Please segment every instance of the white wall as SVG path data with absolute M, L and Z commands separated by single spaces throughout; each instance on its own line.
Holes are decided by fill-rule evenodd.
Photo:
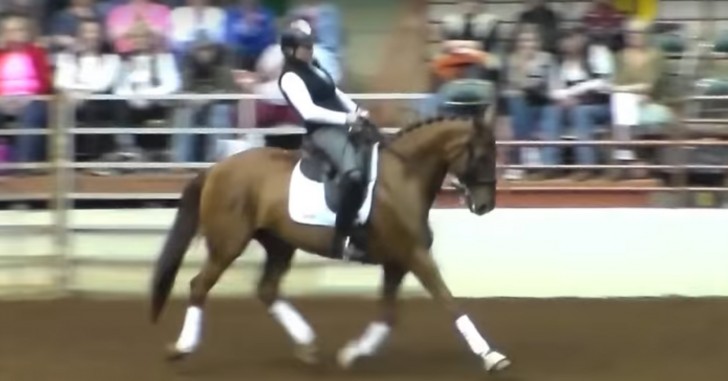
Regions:
M 508 296 L 525 297 L 617 297 L 682 295 L 689 296 L 728 295 L 728 210 L 688 209 L 498 209 L 489 215 L 479 218 L 463 210 L 434 210 L 431 221 L 435 232 L 434 255 L 455 295 L 474 297 Z M 134 293 L 146 292 L 151 264 L 162 242 L 163 234 L 76 233 L 69 257 L 78 260 L 136 261 L 122 266 L 83 262 L 74 267 L 72 287 L 76 290 Z M 286 292 L 294 294 L 310 294 L 349 293 L 374 295 L 379 283 L 379 270 L 375 267 L 345 264 L 305 254 L 298 256 L 297 264 L 286 284 Z M 123 210 L 75 211 L 71 219 L 76 226 L 97 227 L 146 225 L 168 228 L 173 216 L 173 210 Z M 58 272 L 49 266 L 0 269 L 0 291 L 13 292 L 30 287 L 52 286 Z M 252 289 L 262 255 L 258 246 L 253 245 L 215 291 L 220 294 L 249 293 Z M 0 230 L 0 265 L 11 256 L 27 257 L 52 253 L 52 246 L 48 237 L 13 234 Z M 44 212 L 2 212 L 0 216 L 0 226 L 16 222 L 31 224 L 51 221 Z M 187 257 L 187 266 L 178 279 L 176 291 L 186 293 L 187 283 L 196 271 L 203 253 L 199 244 Z M 408 279 L 407 290 L 416 293 L 422 292 L 414 279 Z

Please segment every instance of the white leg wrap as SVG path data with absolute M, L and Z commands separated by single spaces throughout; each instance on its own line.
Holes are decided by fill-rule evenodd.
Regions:
M 386 324 L 382 322 L 372 322 L 358 339 L 351 341 L 338 352 L 337 357 L 340 366 L 345 369 L 351 367 L 357 359 L 363 356 L 372 356 L 377 352 L 389 335 L 391 328 Z
M 312 328 L 295 308 L 287 302 L 279 300 L 273 303 L 270 308 L 269 311 L 273 316 L 283 327 L 295 343 L 301 345 L 305 345 L 312 344 L 315 339 L 315 334 Z
M 390 332 L 390 328 L 387 324 L 380 322 L 372 322 L 357 341 L 357 348 L 360 355 L 370 356 L 376 353 L 387 338 Z
M 175 346 L 178 351 L 185 353 L 190 353 L 195 350 L 199 344 L 202 325 L 203 310 L 200 307 L 190 306 L 187 310 L 185 317 L 183 328 L 177 341 Z
M 481 335 L 473 323 L 466 314 L 456 320 L 456 326 L 470 347 L 472 352 L 479 356 L 490 351 L 490 346 L 487 342 Z

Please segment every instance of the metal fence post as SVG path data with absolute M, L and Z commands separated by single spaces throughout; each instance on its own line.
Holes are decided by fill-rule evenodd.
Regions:
M 54 217 L 53 222 L 55 250 L 58 259 L 56 263 L 58 274 L 57 287 L 59 293 L 66 294 L 72 282 L 73 272 L 73 265 L 70 250 L 70 227 L 69 214 L 72 209 L 72 202 L 70 195 L 73 189 L 73 181 L 71 163 L 74 157 L 73 150 L 73 136 L 69 136 L 68 129 L 74 126 L 75 115 L 73 101 L 62 95 L 58 95 L 53 102 L 53 109 L 50 126 L 53 130 L 51 135 L 52 141 L 53 162 L 54 174 Z

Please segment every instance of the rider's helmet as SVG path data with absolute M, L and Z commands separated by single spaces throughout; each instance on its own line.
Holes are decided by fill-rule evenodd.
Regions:
M 283 53 L 286 60 L 296 60 L 295 53 L 299 47 L 312 48 L 314 43 L 314 38 L 312 29 L 310 25 L 306 20 L 299 19 L 292 22 L 286 30 L 281 35 L 280 45 Z

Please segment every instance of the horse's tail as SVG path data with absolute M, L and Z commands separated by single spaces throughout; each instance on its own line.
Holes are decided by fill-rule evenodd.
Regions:
M 184 256 L 198 231 L 199 223 L 200 202 L 202 191 L 206 176 L 204 171 L 187 184 L 183 192 L 172 227 L 166 238 L 162 251 L 156 263 L 152 280 L 151 311 L 151 321 L 156 323 L 169 297 Z

